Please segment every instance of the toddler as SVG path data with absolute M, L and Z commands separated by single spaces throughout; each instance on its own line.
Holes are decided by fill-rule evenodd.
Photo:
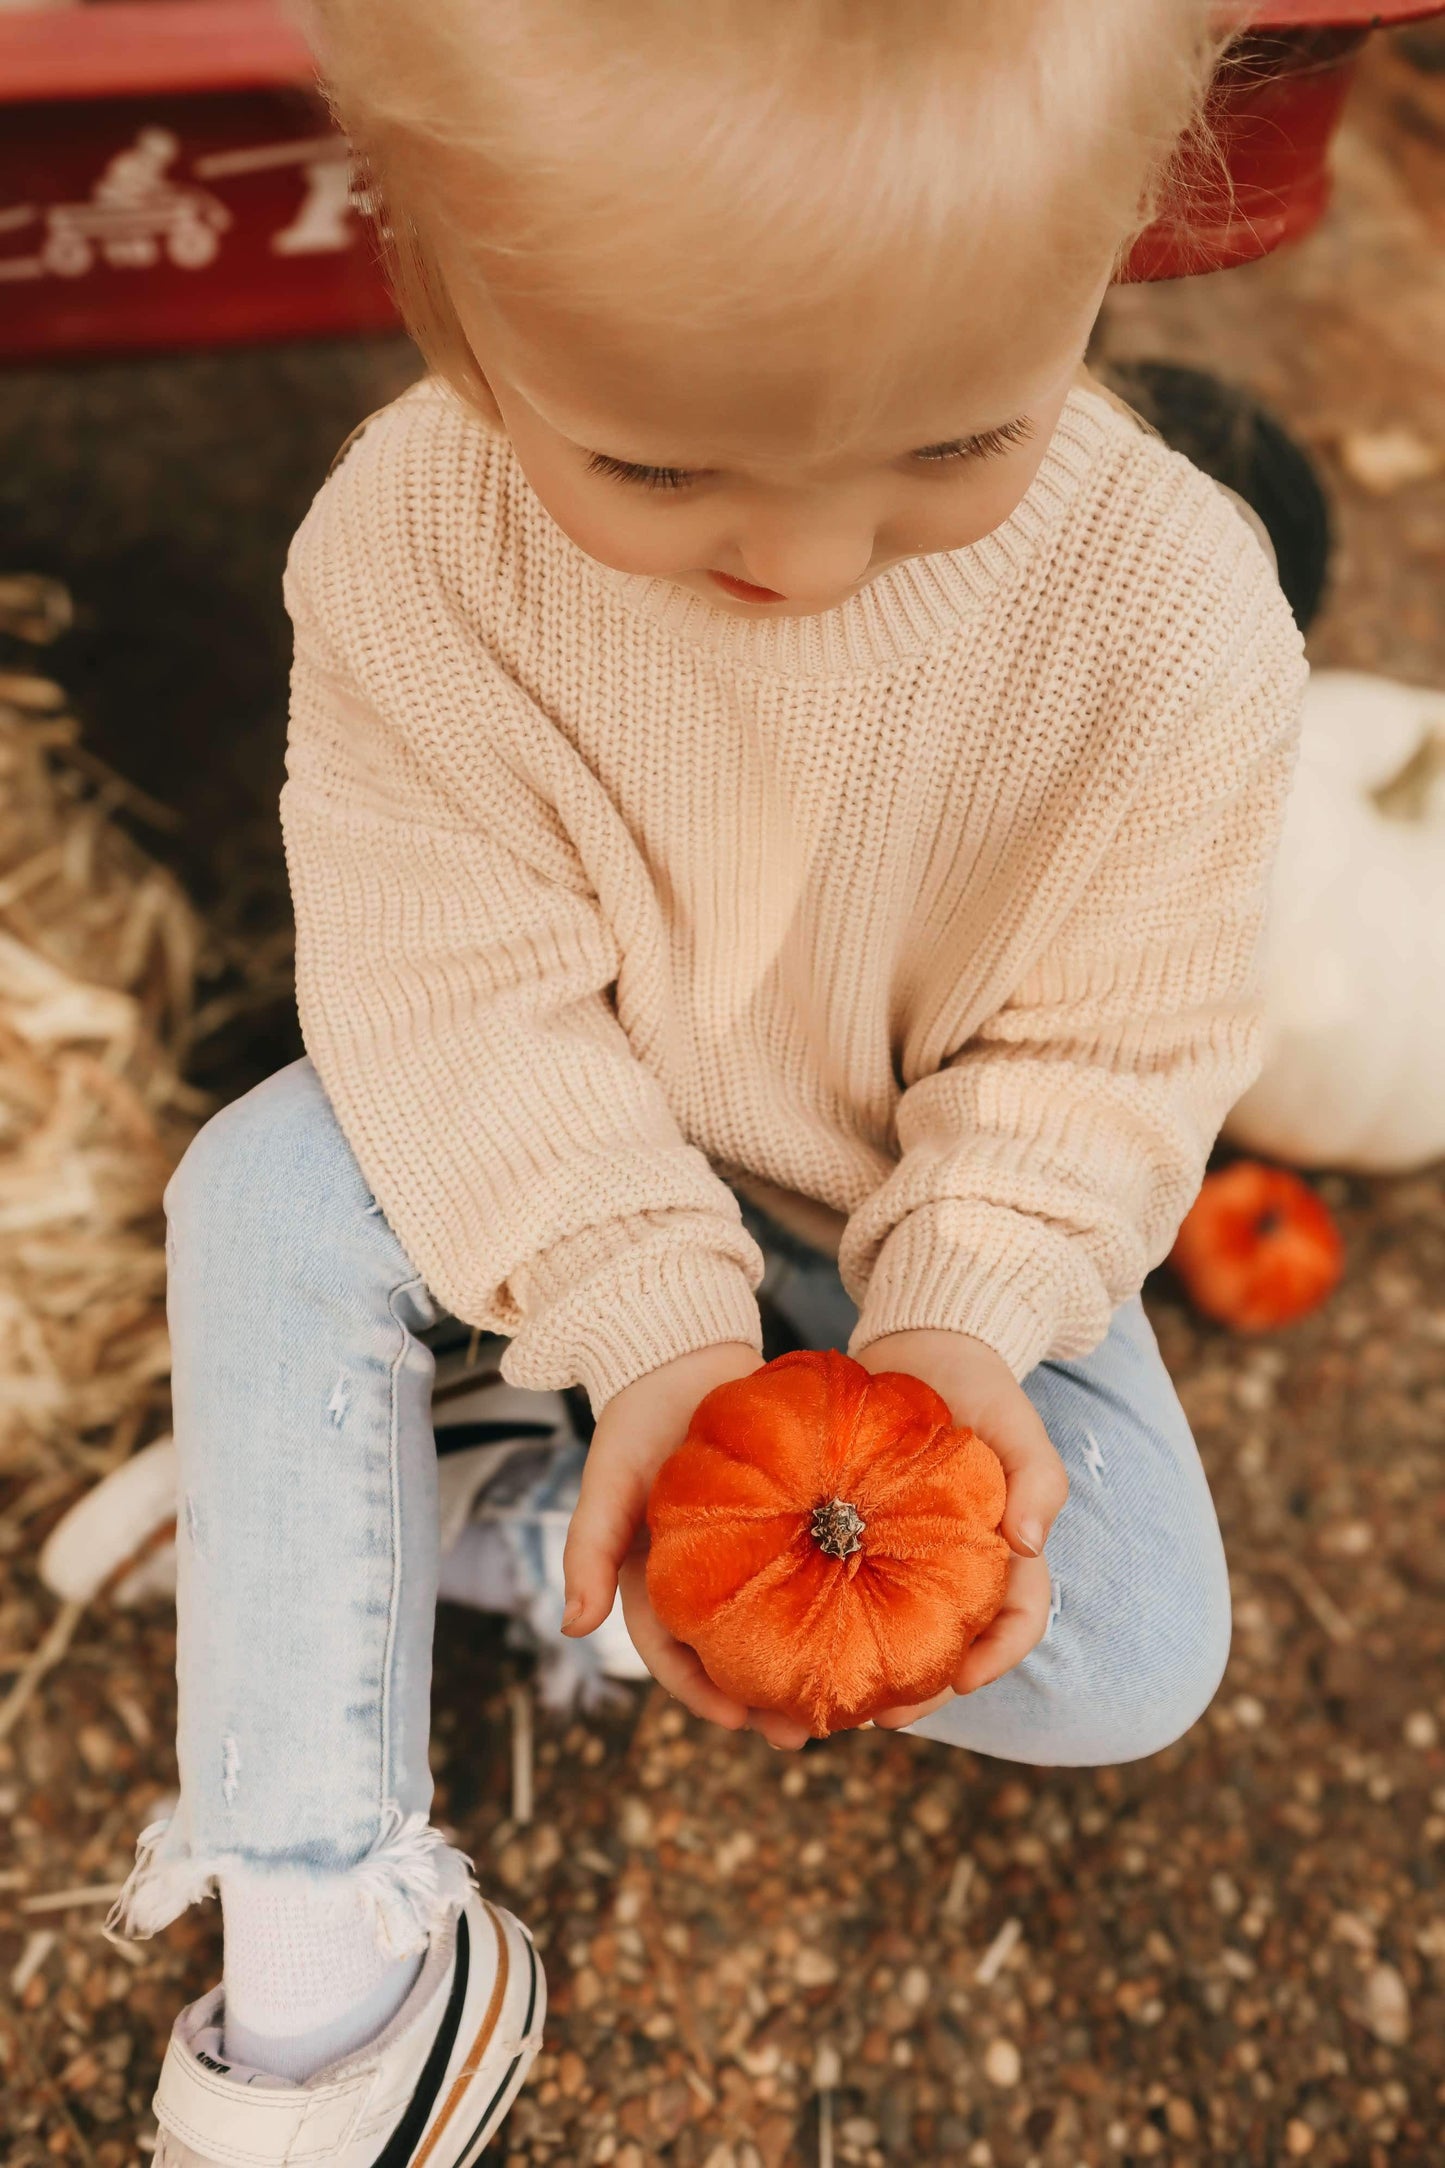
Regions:
M 798 1726 L 728 1699 L 649 1611 L 638 1538 L 649 1481 L 704 1393 L 761 1362 L 760 1285 L 799 1338 L 925 1378 L 998 1450 L 1008 1476 L 1009 1597 L 943 1697 L 878 1721 L 1020 1762 L 1096 1765 L 1154 1753 L 1199 1716 L 1221 1677 L 1229 1636 L 1226 1570 L 1206 1479 L 1138 1298 L 1196 1191 L 1217 1127 L 1258 1067 L 1257 960 L 1303 685 L 1300 641 L 1257 539 L 1218 490 L 1080 377 L 1089 328 L 1216 57 L 1208 0 L 321 0 L 315 33 L 325 75 L 375 184 L 401 297 L 433 371 L 346 446 L 293 543 L 285 582 L 296 642 L 285 820 L 307 1057 L 216 1117 L 191 1149 L 168 1195 L 179 1468 L 180 1805 L 144 1838 L 120 1917 L 144 1933 L 219 1890 L 224 1983 L 178 2018 L 157 2096 L 161 2164 L 473 2164 L 538 2050 L 545 1992 L 532 1941 L 429 1825 L 428 1702 L 438 1540 L 427 1331 L 446 1314 L 504 1338 L 512 1387 L 585 1389 L 597 1420 L 565 1551 L 566 1633 L 587 1636 L 620 1604 L 649 1671 L 696 1716 L 797 1748 Z

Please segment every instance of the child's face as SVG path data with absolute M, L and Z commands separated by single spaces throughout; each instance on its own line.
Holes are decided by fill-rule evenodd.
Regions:
M 551 517 L 587 554 L 619 571 L 667 578 L 740 615 L 802 616 L 831 609 L 899 560 L 957 549 L 978 541 L 1012 515 L 1035 477 L 1076 372 L 1098 301 L 1008 341 L 1008 357 L 935 362 L 907 383 L 894 379 L 861 432 L 842 446 L 819 443 L 811 427 L 829 367 L 772 364 L 755 343 L 730 346 L 686 334 L 637 343 L 534 302 L 497 305 L 453 290 L 460 317 L 526 476 Z M 846 370 L 846 335 L 833 346 Z

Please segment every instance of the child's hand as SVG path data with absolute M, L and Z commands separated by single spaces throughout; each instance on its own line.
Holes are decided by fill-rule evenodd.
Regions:
M 761 1356 L 743 1343 L 722 1343 L 684 1355 L 635 1380 L 606 1403 L 598 1417 L 563 1555 L 567 1602 L 562 1631 L 574 1637 L 591 1632 L 607 1617 L 620 1584 L 624 1616 L 634 1645 L 655 1679 L 693 1714 L 731 1729 L 745 1728 L 754 1713 L 713 1685 L 694 1652 L 668 1634 L 655 1615 L 646 1591 L 644 1514 L 652 1480 L 661 1464 L 683 1440 L 695 1407 L 714 1386 L 749 1375 L 763 1365 Z M 788 1744 L 800 1744 L 806 1732 L 778 1717 Z M 758 1729 L 773 1721 L 756 1711 Z
M 1068 1496 L 1068 1476 L 1038 1414 L 1000 1355 L 969 1335 L 942 1330 L 910 1330 L 888 1335 L 871 1343 L 858 1358 L 869 1372 L 902 1371 L 924 1379 L 947 1401 L 956 1423 L 972 1427 L 1000 1458 L 1007 1480 L 1007 1502 L 1001 1529 L 1013 1552 L 1003 1608 L 968 1650 L 950 1689 L 929 1702 L 880 1712 L 873 1721 L 883 1728 L 899 1728 L 943 1704 L 953 1693 L 966 1694 L 993 1681 L 1022 1660 L 1042 1637 L 1047 1625 L 1051 1588 L 1049 1571 L 1042 1554 L 1047 1534 Z
M 758 1370 L 763 1358 L 743 1343 L 727 1343 L 696 1351 L 643 1376 L 611 1399 L 599 1415 L 565 1549 L 564 1572 L 568 1603 L 562 1630 L 575 1637 L 593 1631 L 607 1615 L 619 1586 L 629 1634 L 652 1675 L 692 1713 L 732 1730 L 751 1726 L 779 1748 L 799 1748 L 807 1738 L 806 1728 L 776 1711 L 750 1710 L 715 1687 L 694 1652 L 673 1638 L 657 1619 L 646 1592 L 643 1526 L 648 1493 L 657 1468 L 682 1441 L 695 1406 L 714 1386 Z M 1041 1549 L 1068 1492 L 1067 1476 L 1038 1416 L 1001 1357 L 978 1340 L 947 1331 L 910 1331 L 878 1339 L 859 1358 L 869 1371 L 901 1370 L 925 1379 L 947 1402 L 956 1422 L 975 1428 L 1002 1460 L 1009 1488 L 1002 1530 L 1014 1553 L 1003 1610 L 969 1650 L 951 1688 L 928 1703 L 879 1712 L 877 1725 L 897 1729 L 960 1693 L 972 1692 L 1018 1663 L 1042 1636 L 1048 1617 L 1050 1579 Z

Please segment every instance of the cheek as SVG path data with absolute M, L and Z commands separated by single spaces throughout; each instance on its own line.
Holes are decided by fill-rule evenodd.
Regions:
M 1045 447 L 1031 445 L 971 472 L 953 487 L 940 489 L 931 501 L 914 501 L 906 515 L 888 533 L 889 550 L 913 554 L 940 553 L 972 546 L 1008 520 L 1023 500 L 1041 465 Z
M 583 486 L 571 489 L 563 510 L 553 504 L 547 507 L 573 541 L 595 559 L 619 571 L 665 577 L 700 569 L 718 554 L 709 541 L 712 523 L 693 506 L 650 502 L 645 492 L 636 492 L 641 501 L 636 504 L 622 487 Z

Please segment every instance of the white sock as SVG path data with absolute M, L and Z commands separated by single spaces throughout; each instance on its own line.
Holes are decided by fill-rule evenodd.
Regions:
M 228 1870 L 220 1879 L 224 1926 L 224 2041 L 227 2058 L 277 2077 L 302 2081 L 373 2039 L 394 2017 L 420 1973 L 424 1952 L 393 1959 L 378 1949 L 374 1908 L 346 1875 L 315 1878 L 294 1871 Z

